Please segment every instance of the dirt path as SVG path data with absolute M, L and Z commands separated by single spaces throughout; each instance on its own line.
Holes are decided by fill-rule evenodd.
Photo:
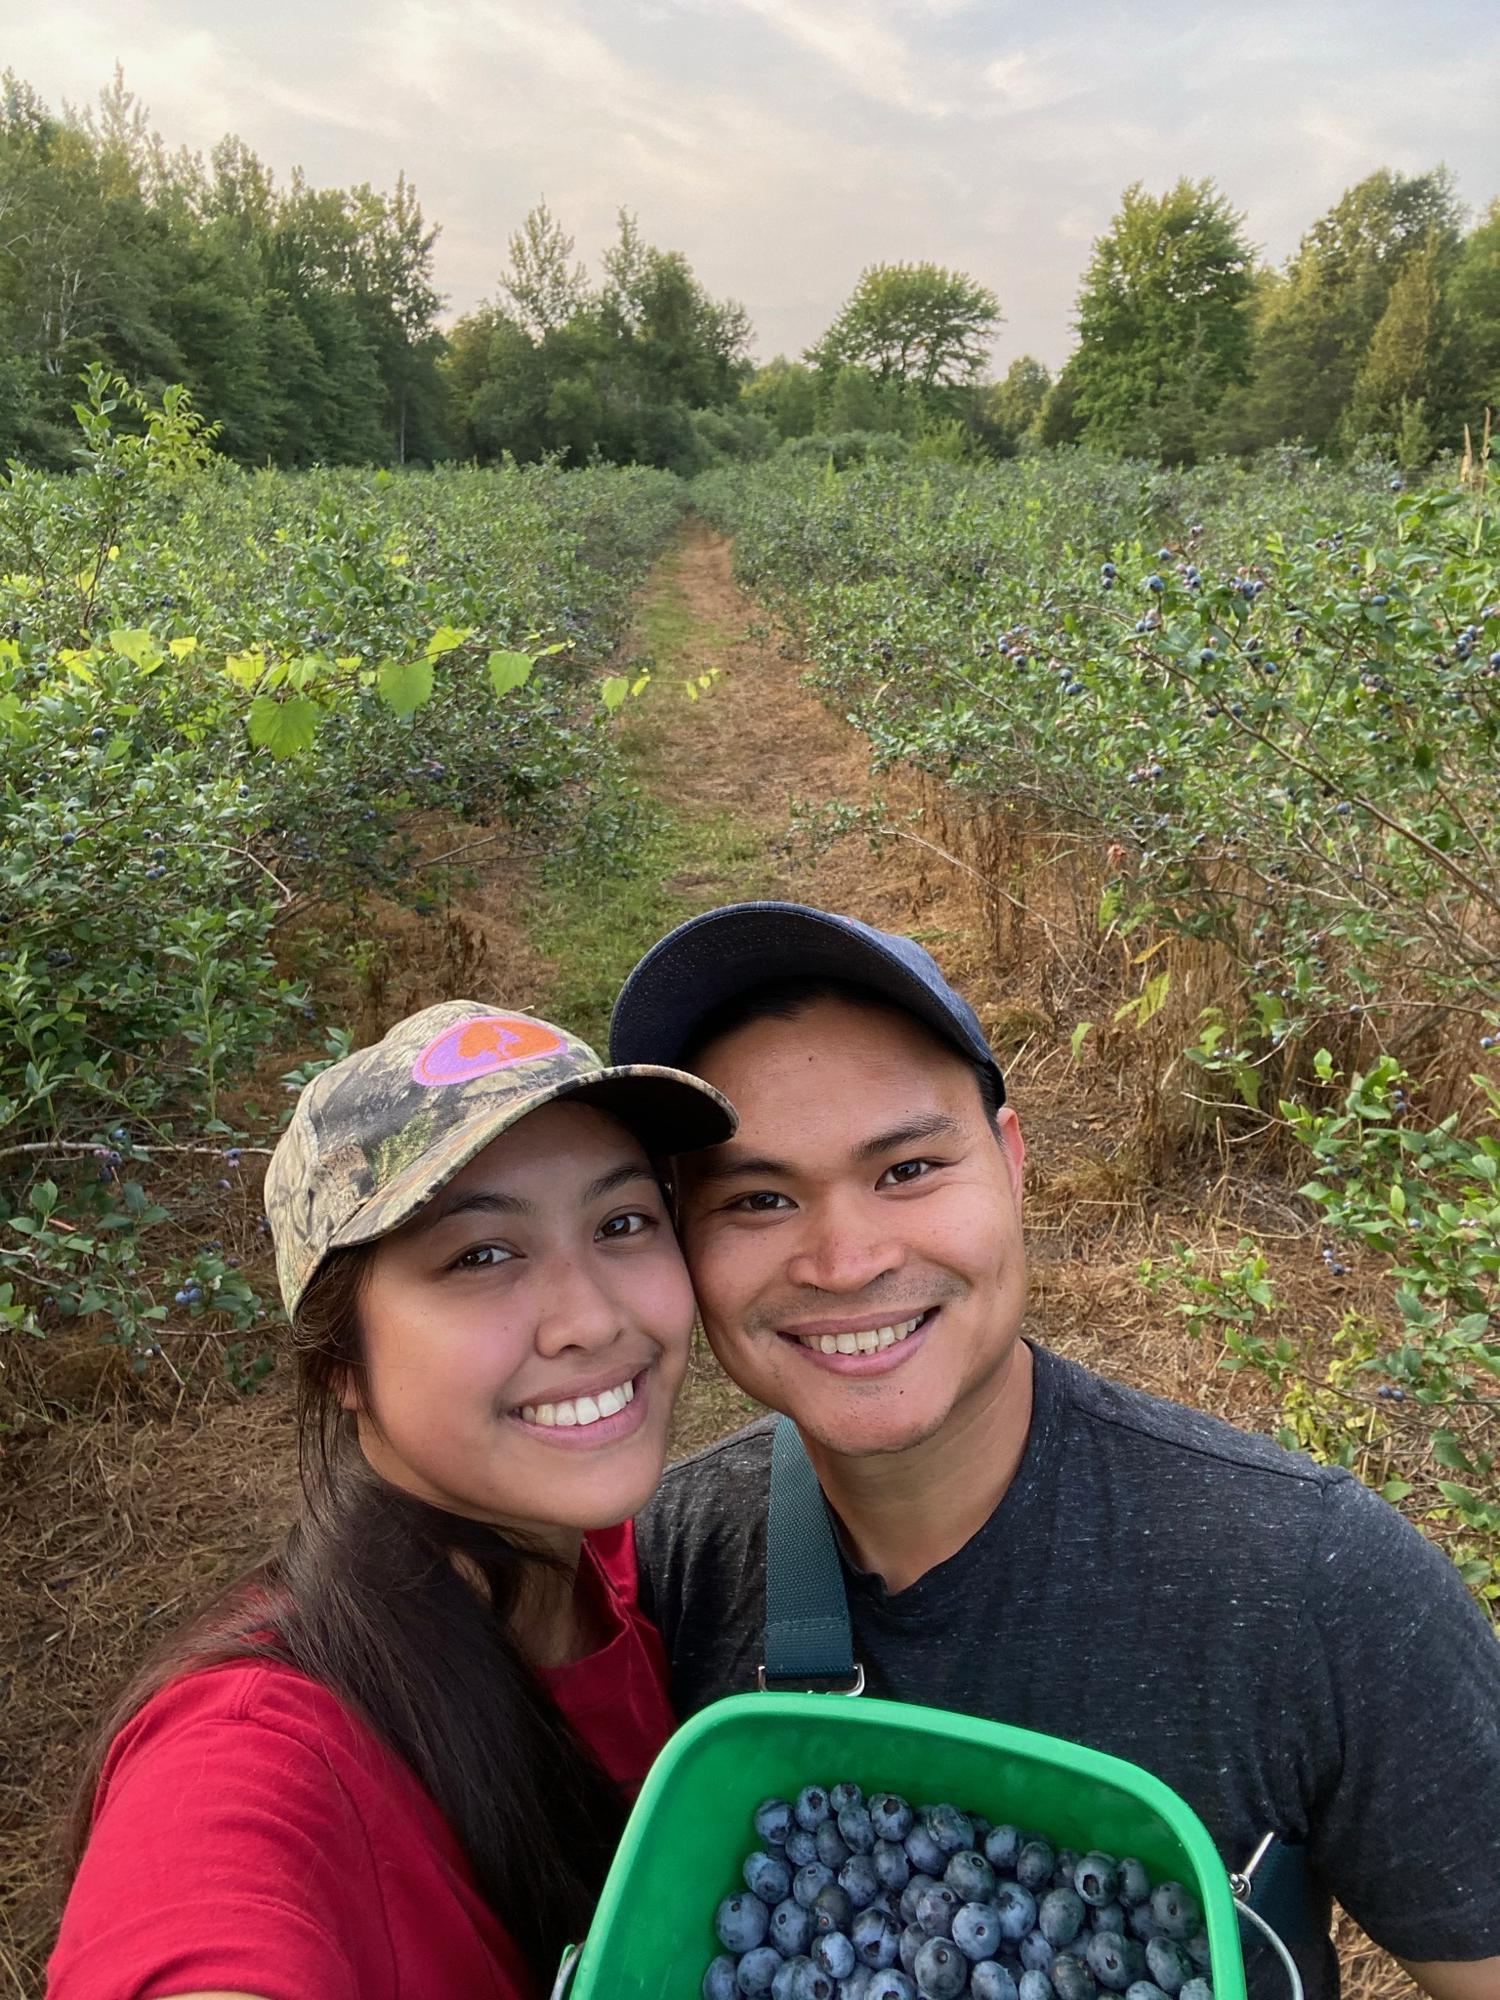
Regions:
M 1027 1199 L 1033 1293 L 1028 1329 L 1053 1347 L 1150 1389 L 1231 1413 L 1244 1389 L 1212 1368 L 1213 1355 L 1145 1301 L 1134 1272 L 1163 1229 L 1203 1221 L 1205 1188 L 1144 1189 L 1123 1163 L 1128 1108 L 1077 1071 L 1022 976 L 1007 980 L 971 877 L 938 854 L 917 786 L 897 780 L 879 786 L 889 836 L 876 852 L 862 834 L 820 844 L 794 832 L 794 821 L 836 800 L 864 808 L 877 798 L 864 741 L 802 686 L 803 668 L 733 582 L 728 543 L 692 520 L 647 583 L 627 656 L 652 664 L 653 686 L 621 715 L 622 746 L 639 782 L 668 815 L 660 866 L 629 883 L 599 883 L 593 906 L 497 845 L 476 856 L 473 878 L 436 920 L 383 905 L 345 1015 L 363 1041 L 415 1007 L 461 993 L 550 1013 L 599 1036 L 609 997 L 631 963 L 665 928 L 700 909 L 754 895 L 804 900 L 919 936 L 971 998 L 997 1045 L 1032 1146 Z M 0 1770 L 0 1826 L 13 1856 L 0 1875 L 0 1996 L 34 1994 L 51 1927 L 49 1831 L 92 1718 L 155 1635 L 273 1542 L 294 1504 L 293 1417 L 286 1369 L 249 1401 L 209 1387 L 175 1398 L 99 1394 L 92 1409 L 27 1445 L 3 1540 L 13 1559 L 0 1579 L 0 1628 L 9 1633 L 0 1683 L 8 1740 Z M 700 1353 L 681 1410 L 675 1444 L 685 1450 L 741 1423 L 751 1407 Z M 1350 1949 L 1345 1990 L 1367 2000 L 1415 1991 L 1385 1961 Z M 241 1235 L 254 1250 L 254 1204 L 247 1200 Z M 682 683 L 712 677 L 703 698 L 688 700 Z

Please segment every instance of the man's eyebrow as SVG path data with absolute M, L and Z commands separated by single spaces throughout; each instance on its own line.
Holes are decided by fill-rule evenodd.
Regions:
M 766 1155 L 743 1152 L 729 1143 L 690 1157 L 689 1178 L 697 1184 L 752 1177 L 773 1181 L 791 1179 L 795 1171 L 791 1163 Z M 853 1158 L 862 1163 L 927 1139 L 958 1135 L 962 1129 L 957 1120 L 939 1112 L 923 1119 L 914 1119 L 864 1140 L 854 1149 Z
M 473 1189 L 453 1192 L 437 1198 L 415 1220 L 419 1229 L 430 1227 L 457 1216 L 472 1213 L 486 1213 L 510 1216 L 528 1216 L 537 1213 L 537 1205 L 525 1198 L 495 1190 Z M 643 1162 L 630 1161 L 622 1163 L 593 1180 L 583 1192 L 583 1204 L 590 1204 L 637 1180 L 659 1186 L 654 1172 Z
M 855 1150 L 854 1157 L 860 1161 L 869 1161 L 912 1144 L 933 1138 L 957 1136 L 962 1129 L 957 1120 L 945 1114 L 935 1113 L 925 1118 L 915 1119 L 876 1135 L 861 1143 Z

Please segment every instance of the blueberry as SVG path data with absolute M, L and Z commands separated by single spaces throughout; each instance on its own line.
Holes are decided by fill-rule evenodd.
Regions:
M 835 1989 L 833 1981 L 817 1967 L 810 1958 L 799 1957 L 786 1962 L 777 1973 L 771 1989 L 772 2000 L 834 2000 Z
M 830 1817 L 822 1822 L 815 1830 L 814 1837 L 817 1859 L 835 1871 L 849 1858 L 851 1850 L 840 1833 L 836 1821 Z
M 1008 1824 L 1001 1824 L 991 1829 L 984 1841 L 984 1851 L 986 1858 L 997 1871 L 1010 1871 L 1014 1869 L 1021 1843 L 1021 1835 L 1017 1828 Z
M 1074 1876 L 1082 1858 L 1076 1850 L 1065 1848 L 1058 1850 L 1055 1860 L 1052 1881 L 1052 1887 L 1074 1887 Z
M 845 1891 L 855 1909 L 863 1909 L 874 1903 L 881 1890 L 881 1884 L 871 1857 L 856 1853 L 847 1859 L 838 1872 L 838 1885 Z
M 864 2000 L 919 2000 L 916 1987 L 905 1973 L 895 1969 L 877 1970 L 865 1990 Z
M 903 1928 L 898 1943 L 898 1953 L 901 1966 L 908 1974 L 912 1973 L 915 1964 L 916 1956 L 927 1939 L 920 1926 L 914 1922 L 910 1922 Z
M 1019 1955 L 1021 1964 L 1028 1970 L 1037 1970 L 1049 1974 L 1057 1953 L 1039 1930 L 1033 1930 L 1020 1942 Z
M 1096 1932 L 1089 1938 L 1085 1955 L 1087 1966 L 1101 1985 L 1111 1991 L 1123 1993 L 1132 1981 L 1130 1956 L 1126 1940 L 1118 1933 Z
M 987 1902 L 971 1901 L 963 1904 L 953 1918 L 952 1927 L 953 1941 L 970 1961 L 976 1962 L 993 1957 L 1002 1942 L 998 1916 L 993 1905 Z
M 1043 1898 L 1038 1908 L 1037 1925 L 1044 1937 L 1060 1951 L 1070 1946 L 1085 1924 L 1085 1905 L 1076 1890 L 1066 1887 L 1055 1887 Z
M 1051 1982 L 1058 2000 L 1095 2000 L 1097 1989 L 1095 1978 L 1084 1961 L 1079 1957 L 1065 1953 L 1056 1959 L 1051 1969 Z
M 1206 1975 L 1211 1973 L 1212 1967 L 1211 1949 L 1206 1931 L 1200 1930 L 1186 1941 L 1185 1949 L 1197 1972 Z
M 820 1970 L 839 1981 L 845 1981 L 854 1973 L 857 1963 L 854 1947 L 849 1937 L 839 1932 L 830 1932 L 818 1937 L 813 1943 L 811 1957 Z
M 886 1976 L 874 1974 L 869 1969 L 856 1964 L 853 1972 L 841 1982 L 838 1988 L 838 2000 L 868 2000 L 871 1979 Z
M 930 1938 L 918 1952 L 914 1972 L 919 1992 L 927 2000 L 956 2000 L 963 1992 L 968 1980 L 968 1962 L 953 1941 L 943 1938 Z
M 897 1840 L 877 1839 L 871 1857 L 877 1878 L 884 1889 L 897 1893 L 904 1889 L 911 1877 L 911 1866 L 903 1846 Z
M 1130 1908 L 1128 1912 L 1128 1931 L 1130 1936 L 1142 1942 L 1146 1942 L 1163 1934 L 1160 1926 L 1153 1915 L 1148 1901 Z
M 1121 1869 L 1112 1856 L 1092 1850 L 1078 1864 L 1074 1872 L 1074 1886 L 1084 1903 L 1094 1908 L 1099 1908 L 1116 1900 L 1120 1893 L 1122 1876 Z
M 1015 1868 L 1016 1880 L 1023 1887 L 1033 1892 L 1043 1891 L 1050 1886 L 1055 1860 L 1054 1849 L 1044 1840 L 1034 1837 L 1026 1841 L 1018 1854 Z
M 935 1886 L 935 1877 L 921 1872 L 913 1872 L 899 1898 L 899 1911 L 904 1923 L 915 1923 L 917 1905 L 922 1893 L 929 1888 Z
M 1195 1967 L 1192 1959 L 1182 1945 L 1167 1938 L 1156 1938 L 1146 1942 L 1146 1963 L 1150 1978 L 1171 2000 L 1185 1983 L 1194 1976 Z
M 747 1857 L 741 1870 L 747 1888 L 769 1906 L 773 1907 L 791 1895 L 791 1871 L 782 1859 L 762 1851 L 755 1851 Z
M 863 1805 L 864 1800 L 862 1789 L 856 1784 L 849 1782 L 842 1782 L 832 1787 L 829 1794 L 830 1805 L 835 1816 L 847 1807 Z
M 76 832 L 72 831 L 68 831 L 63 834 L 61 838 L 61 843 L 63 847 L 70 847 L 75 844 L 78 837 Z
M 858 1912 L 849 1928 L 848 1933 L 859 1961 L 873 1970 L 883 1970 L 895 1965 L 899 1954 L 900 1926 L 882 1911 L 867 1909 Z
M 925 1821 L 919 1820 L 913 1825 L 904 1838 L 903 1845 L 914 1870 L 936 1878 L 942 1876 L 947 1864 L 947 1853 L 935 1840 Z
M 944 1853 L 949 1855 L 974 1847 L 974 1834 L 972 1821 L 950 1804 L 940 1804 L 929 1809 L 925 1815 L 926 1824 L 935 1842 Z
M 914 1815 L 911 1806 L 896 1794 L 882 1793 L 871 1798 L 867 1804 L 877 1839 L 893 1843 L 902 1841 L 913 1825 Z
M 1159 575 L 1153 574 L 1145 578 L 1144 587 L 1154 593 L 1162 593 L 1165 587 L 1163 579 Z
M 785 1842 L 786 1859 L 795 1869 L 817 1860 L 815 1835 L 794 1824 Z
M 1126 1990 L 1126 2000 L 1169 2000 L 1161 1988 L 1149 1980 L 1134 1980 Z
M 1019 2000 L 1054 2000 L 1053 1990 L 1048 1972 L 1035 1969 L 1027 1969 L 1022 1972 L 1018 1987 Z
M 785 1958 L 791 1958 L 805 1953 L 809 1948 L 814 1932 L 814 1922 L 810 1909 L 793 1898 L 787 1898 L 776 1905 L 770 1916 L 769 1938 L 776 1950 Z
M 935 1884 L 920 1895 L 916 1907 L 916 1921 L 928 1936 L 950 1936 L 953 1919 L 962 1905 L 960 1897 L 945 1884 Z
M 990 1865 L 980 1853 L 970 1850 L 955 1854 L 950 1860 L 943 1879 L 964 1902 L 983 1902 L 991 1899 L 995 1890 L 995 1874 Z
M 1035 1896 L 1015 1882 L 1003 1882 L 997 1885 L 994 1900 L 1001 1926 L 1002 1937 L 1016 1945 L 1036 1928 L 1038 1908 Z
M 875 1843 L 876 1835 L 871 1814 L 862 1801 L 856 1800 L 839 1809 L 837 1822 L 838 1832 L 851 1852 L 858 1855 L 870 1855 Z
M 1202 1921 L 1202 1911 L 1196 1898 L 1180 1883 L 1168 1882 L 1157 1886 L 1152 1895 L 1150 1905 L 1152 1914 L 1162 1933 L 1168 1939 L 1184 1942 L 1198 1930 Z
M 819 1786 L 813 1785 L 805 1788 L 800 1792 L 793 1808 L 797 1824 L 810 1833 L 830 1817 L 831 1809 L 827 1792 Z
M 1185 1983 L 1178 1996 L 1178 2000 L 1214 2000 L 1212 1984 L 1206 1977 L 1199 1977 Z
M 747 1892 L 726 1898 L 719 1904 L 714 1921 L 716 1934 L 726 1950 L 738 1953 L 747 1952 L 762 1944 L 765 1939 L 770 1919 L 770 1909 L 757 1897 Z
M 1017 1984 L 1011 1971 L 998 1961 L 990 1960 L 974 1965 L 970 1977 L 970 1993 L 973 2000 L 1018 2000 Z
M 91 739 L 96 742 L 101 742 L 106 739 L 108 732 L 103 726 L 96 726 L 90 731 Z
M 815 1934 L 847 1930 L 853 1919 L 854 1907 L 847 1893 L 836 1881 L 831 1881 L 819 1890 L 811 1906 L 811 1911 Z
M 816 1897 L 823 1888 L 834 1883 L 833 1870 L 820 1861 L 814 1860 L 799 1868 L 793 1878 L 792 1893 L 795 1900 L 805 1908 L 811 1908 Z
M 782 1954 L 771 1946 L 760 1946 L 746 1953 L 739 1962 L 737 1970 L 737 1986 L 739 1994 L 747 1996 L 767 1996 L 771 1994 L 773 1982 L 783 1963 Z
M 761 1802 L 754 1814 L 754 1831 L 763 1842 L 785 1846 L 794 1824 L 791 1804 L 782 1798 L 771 1798 Z
M 728 1955 L 715 1956 L 705 1972 L 701 1987 L 701 2000 L 736 2000 L 739 1990 L 736 1975 L 736 1960 Z
M 1123 1935 L 1128 1931 L 1126 1908 L 1117 1901 L 1088 1912 L 1089 1927 L 1097 1931 L 1115 1931 Z

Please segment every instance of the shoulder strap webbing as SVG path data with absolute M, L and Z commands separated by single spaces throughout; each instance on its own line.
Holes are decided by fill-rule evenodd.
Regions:
M 832 1522 L 813 1468 L 794 1423 L 784 1416 L 776 1426 L 773 1441 L 767 1535 L 764 1652 L 760 1678 L 764 1688 L 858 1691 L 863 1679 L 855 1665 L 846 1594 Z

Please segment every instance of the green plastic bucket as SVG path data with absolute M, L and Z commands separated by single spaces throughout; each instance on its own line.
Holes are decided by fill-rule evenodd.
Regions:
M 1192 1889 L 1204 1907 L 1216 2000 L 1245 2000 L 1244 1970 L 1228 1873 L 1197 1814 L 1163 1782 L 1129 1762 L 1055 1738 L 945 1711 L 867 1698 L 765 1693 L 731 1697 L 704 1710 L 675 1734 L 654 1765 L 634 1807 L 570 1985 L 559 1981 L 571 2000 L 700 2000 L 702 1975 L 718 1949 L 712 1920 L 720 1899 L 742 1888 L 741 1865 L 755 1844 L 753 1809 L 767 1796 L 793 1797 L 806 1784 L 853 1780 L 868 1792 L 891 1790 L 919 1804 L 948 1801 L 1044 1834 L 1061 1846 L 1137 1855 L 1155 1880 L 1176 1879 Z

